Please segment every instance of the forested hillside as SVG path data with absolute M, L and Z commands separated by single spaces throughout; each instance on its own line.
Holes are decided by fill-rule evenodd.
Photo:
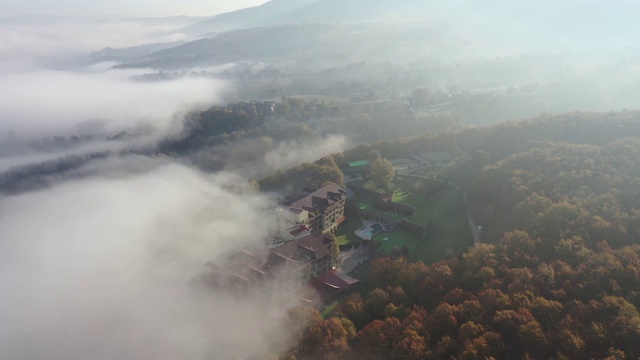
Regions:
M 483 242 L 462 255 L 429 265 L 398 258 L 381 257 L 373 262 L 366 280 L 357 291 L 342 299 L 330 318 L 311 320 L 298 345 L 290 355 L 302 359 L 523 359 L 636 359 L 640 354 L 640 164 L 639 114 L 634 112 L 604 114 L 574 113 L 451 133 L 362 146 L 333 157 L 339 162 L 354 159 L 375 151 L 388 158 L 444 148 L 468 154 L 458 165 L 437 174 L 466 187 L 476 220 L 484 225 Z

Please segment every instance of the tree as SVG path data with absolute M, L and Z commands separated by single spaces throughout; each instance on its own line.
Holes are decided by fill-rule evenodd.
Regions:
M 417 359 L 423 359 L 427 350 L 427 345 L 425 339 L 413 330 L 405 330 L 400 341 L 395 344 L 390 354 L 390 358 L 397 359 L 404 359 L 408 360 Z
M 391 185 L 395 175 L 395 171 L 390 161 L 384 158 L 380 158 L 373 161 L 370 166 L 370 173 L 374 181 L 380 186 L 388 189 Z
M 402 325 L 397 318 L 388 318 L 383 321 L 379 320 L 374 320 L 357 333 L 356 340 L 356 351 L 365 358 L 370 359 L 386 359 L 390 358 L 390 352 L 401 339 L 403 333 Z
M 383 289 L 376 288 L 369 292 L 366 297 L 365 305 L 364 309 L 366 315 L 368 319 L 374 319 L 382 317 L 386 306 L 389 302 L 389 296 Z
M 326 320 L 316 322 L 307 328 L 304 334 L 301 342 L 300 351 L 307 359 L 337 359 L 343 353 L 349 350 L 348 342 L 349 331 L 344 328 L 344 324 L 354 326 L 349 322 L 344 322 L 334 317 Z

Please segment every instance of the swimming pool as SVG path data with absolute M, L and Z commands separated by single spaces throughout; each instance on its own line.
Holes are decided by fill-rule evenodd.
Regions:
M 383 226 L 377 223 L 376 223 L 371 225 L 371 227 L 363 230 L 359 230 L 355 233 L 359 236 L 364 238 L 369 239 L 383 231 Z

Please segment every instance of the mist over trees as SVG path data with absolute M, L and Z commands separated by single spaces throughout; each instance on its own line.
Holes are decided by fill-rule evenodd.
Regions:
M 370 171 L 372 179 L 381 186 L 388 188 L 391 184 L 393 180 L 395 173 L 393 166 L 389 160 L 383 158 L 379 158 L 370 163 Z
M 524 122 L 505 124 L 482 129 L 464 130 L 456 133 L 374 144 L 335 155 L 339 159 L 360 157 L 364 151 L 398 155 L 426 149 L 433 150 L 460 147 L 469 140 L 476 140 L 472 148 L 467 142 L 465 150 L 476 149 L 475 155 L 438 176 L 466 185 L 472 208 L 483 228 L 482 243 L 471 248 L 462 255 L 431 264 L 410 261 L 404 257 L 383 257 L 372 262 L 366 283 L 355 292 L 343 298 L 331 316 L 333 323 L 353 323 L 355 336 L 344 328 L 319 337 L 326 324 L 314 321 L 302 335 L 316 340 L 301 343 L 292 351 L 300 358 L 370 359 L 374 358 L 437 359 L 453 357 L 460 358 L 633 358 L 639 355 L 640 318 L 637 268 L 640 251 L 637 242 L 640 232 L 637 207 L 640 176 L 636 160 L 640 146 L 635 130 L 639 114 L 625 112 L 616 114 L 567 114 Z M 325 342 L 345 344 L 327 350 Z
M 0 358 L 263 359 L 628 359 L 640 357 L 640 113 L 637 109 L 640 74 L 636 1 L 468 0 L 271 0 L 262 5 L 215 16 L 152 18 L 108 15 L 67 17 L 44 15 L 0 17 L 0 109 L 0 294 L 6 294 L 0 313 Z M 415 249 L 378 239 L 368 241 L 374 261 L 350 273 L 361 281 L 355 288 L 315 308 L 300 306 L 301 294 L 281 294 L 277 301 L 264 301 L 195 288 L 189 280 L 203 269 L 232 263 L 235 257 L 266 252 L 281 221 L 274 216 L 279 200 L 332 182 L 347 188 L 352 182 L 371 185 L 370 204 L 347 203 L 346 220 L 350 235 L 366 227 L 355 207 L 374 208 L 377 200 L 415 195 L 431 206 L 448 189 L 463 226 L 443 236 L 435 222 L 419 226 L 423 243 L 459 237 L 464 245 L 452 252 L 446 245 L 434 261 L 421 261 Z M 364 244 L 344 242 L 345 254 Z M 368 164 L 349 174 L 350 162 Z M 445 154 L 447 161 L 434 160 L 433 153 Z M 393 193 L 402 180 L 402 194 Z

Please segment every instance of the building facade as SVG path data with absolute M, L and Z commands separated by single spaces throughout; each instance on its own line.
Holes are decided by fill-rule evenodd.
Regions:
M 284 209 L 287 219 L 294 224 L 300 224 L 305 225 L 315 234 L 334 233 L 338 226 L 344 219 L 344 209 L 346 198 L 346 193 L 344 189 L 335 183 L 330 183 L 322 188 L 314 191 L 303 198 L 296 201 Z

